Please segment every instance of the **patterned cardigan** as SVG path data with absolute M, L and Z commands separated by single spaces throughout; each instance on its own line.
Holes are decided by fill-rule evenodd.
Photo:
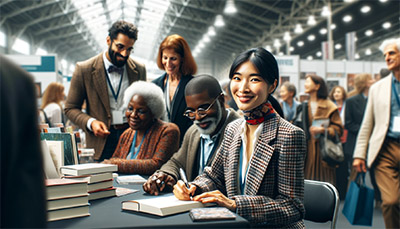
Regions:
M 237 120 L 229 124 L 226 130 L 222 144 L 211 167 L 206 167 L 203 174 L 197 177 L 192 183 L 197 186 L 196 194 L 218 189 L 229 198 L 235 200 L 237 207 L 236 212 L 254 225 L 261 224 L 266 227 L 274 227 L 305 228 L 303 220 L 305 213 L 303 202 L 304 194 L 304 162 L 306 150 L 306 145 L 304 132 L 277 115 L 277 116 L 264 122 L 262 131 L 255 146 L 255 150 L 249 164 L 245 187 L 242 195 L 239 194 L 239 171 L 241 138 L 239 130 L 245 119 Z
M 178 128 L 175 124 L 164 122 L 158 119 L 150 128 L 146 135 L 136 159 L 126 159 L 132 144 L 135 132 L 135 130 L 129 128 L 121 135 L 116 149 L 111 159 L 105 163 L 110 163 L 118 165 L 118 172 L 123 173 L 148 174 L 152 174 L 164 164 L 171 157 L 173 153 L 177 151 L 179 147 L 179 141 L 180 133 Z

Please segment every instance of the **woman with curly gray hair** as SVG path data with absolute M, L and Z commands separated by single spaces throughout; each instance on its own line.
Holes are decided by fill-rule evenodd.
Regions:
M 166 162 L 179 147 L 179 139 L 180 135 L 179 128 L 175 124 L 162 121 L 165 115 L 165 105 L 162 91 L 159 87 L 152 83 L 141 81 L 137 81 L 129 86 L 124 95 L 124 105 L 126 108 L 126 116 L 130 127 L 121 135 L 116 149 L 110 160 L 105 160 L 103 163 L 118 165 L 118 172 L 123 173 L 148 174 L 152 174 Z

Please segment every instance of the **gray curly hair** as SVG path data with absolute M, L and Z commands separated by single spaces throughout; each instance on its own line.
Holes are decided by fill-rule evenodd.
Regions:
M 134 95 L 138 95 L 142 96 L 146 103 L 149 108 L 156 119 L 166 120 L 166 108 L 163 93 L 160 87 L 159 87 L 153 83 L 142 81 L 137 81 L 133 83 L 125 90 L 123 103 L 124 109 L 127 109 L 130 101 Z

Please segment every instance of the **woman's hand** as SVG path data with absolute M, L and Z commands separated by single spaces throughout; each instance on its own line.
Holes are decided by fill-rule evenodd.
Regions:
M 192 197 L 195 192 L 196 188 L 197 187 L 189 183 L 189 187 L 190 187 L 188 190 L 185 184 L 182 180 L 179 180 L 174 187 L 173 192 L 176 198 L 180 200 L 191 200 L 191 195 Z
M 325 132 L 325 128 L 323 127 L 313 126 L 312 125 L 309 129 L 310 134 L 315 137 L 318 134 L 323 134 Z
M 362 173 L 366 173 L 367 169 L 366 170 L 365 160 L 359 158 L 355 158 L 353 162 L 353 168 L 359 173 L 364 172 Z
M 175 179 L 170 175 L 166 173 L 160 171 L 155 173 L 151 176 L 148 179 L 143 185 L 143 190 L 148 193 L 152 195 L 156 195 L 156 196 L 161 192 L 167 187 L 171 187 L 172 188 L 176 183 Z
M 232 211 L 236 211 L 236 204 L 235 200 L 232 200 L 228 198 L 218 190 L 213 191 L 204 193 L 203 193 L 194 197 L 193 200 L 196 201 L 200 201 L 203 203 L 216 203 L 220 206 L 225 207 Z

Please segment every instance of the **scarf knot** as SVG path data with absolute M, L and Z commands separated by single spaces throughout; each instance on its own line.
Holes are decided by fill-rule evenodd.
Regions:
M 247 110 L 243 111 L 246 122 L 251 125 L 256 125 L 261 123 L 271 118 L 276 116 L 276 113 L 272 106 L 269 102 L 267 102 L 251 110 Z

